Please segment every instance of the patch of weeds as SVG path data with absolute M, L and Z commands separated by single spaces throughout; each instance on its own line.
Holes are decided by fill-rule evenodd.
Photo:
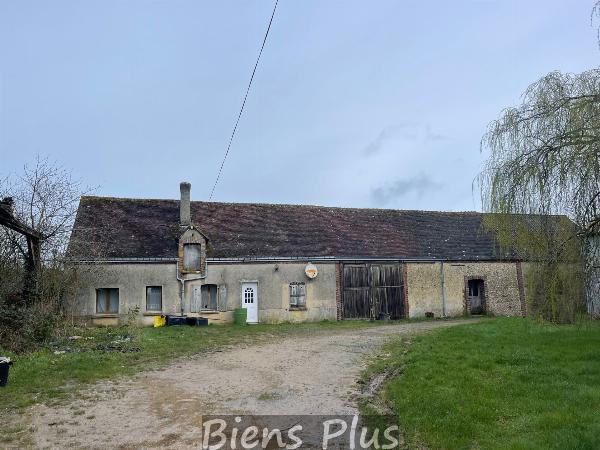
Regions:
M 280 395 L 276 393 L 272 392 L 266 392 L 261 394 L 260 394 L 258 398 L 259 401 L 266 401 L 275 400 L 281 397 L 280 396 Z

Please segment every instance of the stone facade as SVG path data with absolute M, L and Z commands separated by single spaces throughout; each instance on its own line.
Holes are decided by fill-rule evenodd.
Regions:
M 178 278 L 177 262 L 161 263 L 125 263 L 99 264 L 91 271 L 94 275 L 78 293 L 76 301 L 77 309 L 76 314 L 98 325 L 116 325 L 124 321 L 130 310 L 138 306 L 140 323 L 150 325 L 154 316 L 161 314 L 200 316 L 208 318 L 210 323 L 228 323 L 233 321 L 233 311 L 241 306 L 241 282 L 254 282 L 258 283 L 258 319 L 263 323 L 339 320 L 341 300 L 340 262 L 315 263 L 320 274 L 313 280 L 305 276 L 304 269 L 308 261 L 288 262 L 247 262 L 227 263 L 208 260 L 205 277 L 185 276 L 183 312 L 181 308 L 181 282 Z M 404 287 L 405 309 L 408 317 L 422 317 L 431 312 L 435 317 L 463 315 L 468 310 L 466 287 L 468 279 L 482 279 L 484 283 L 486 313 L 494 315 L 521 315 L 524 310 L 524 295 L 520 277 L 519 262 L 410 262 L 404 264 Z M 214 311 L 190 312 L 193 289 L 204 284 L 216 285 L 218 289 L 218 308 Z M 97 314 L 96 309 L 96 289 L 119 288 L 119 311 L 114 314 Z M 306 307 L 299 308 L 290 307 L 290 283 L 304 282 L 306 286 Z M 162 311 L 146 311 L 146 290 L 148 286 L 162 286 Z
M 206 254 L 207 240 L 204 235 L 192 226 L 191 226 L 184 231 L 179 240 L 178 249 L 178 258 L 179 270 L 181 274 L 195 274 L 203 277 L 206 276 Z M 188 244 L 196 244 L 200 246 L 200 271 L 187 271 L 184 267 L 184 246 Z
M 484 292 L 486 313 L 494 315 L 522 315 L 524 300 L 519 277 L 518 262 L 422 262 L 418 263 L 407 263 L 407 292 L 410 317 L 422 317 L 428 312 L 432 312 L 435 317 L 463 315 L 467 310 L 467 298 L 466 287 L 468 279 L 480 279 L 484 281 Z

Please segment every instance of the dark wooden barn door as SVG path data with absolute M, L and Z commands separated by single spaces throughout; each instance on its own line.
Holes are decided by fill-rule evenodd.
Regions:
M 377 318 L 381 312 L 389 314 L 392 319 L 399 319 L 404 317 L 404 310 L 403 285 L 401 264 L 397 263 L 393 264 L 367 263 L 363 264 L 343 264 L 343 318 Z

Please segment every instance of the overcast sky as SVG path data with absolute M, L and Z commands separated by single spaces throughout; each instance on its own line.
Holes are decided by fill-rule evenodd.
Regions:
M 481 205 L 471 186 L 485 156 L 479 152 L 479 142 L 488 122 L 497 117 L 503 108 L 517 104 L 525 87 L 552 69 L 576 73 L 597 66 L 600 54 L 589 16 L 594 0 L 458 0 L 452 1 L 280 0 L 271 32 L 237 134 L 214 197 L 217 201 L 316 204 L 342 206 L 445 210 L 477 210 Z M 62 164 L 89 185 L 98 186 L 96 194 L 123 197 L 178 198 L 178 182 L 191 181 L 193 200 L 207 200 L 227 144 L 274 3 L 266 0 L 208 1 L 176 0 L 0 1 L 0 175 L 18 171 L 38 153 Z

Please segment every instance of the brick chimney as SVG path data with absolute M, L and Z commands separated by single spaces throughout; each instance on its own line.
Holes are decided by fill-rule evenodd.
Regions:
M 191 185 L 189 182 L 180 182 L 180 224 L 183 228 L 191 225 L 190 201 L 190 197 Z

